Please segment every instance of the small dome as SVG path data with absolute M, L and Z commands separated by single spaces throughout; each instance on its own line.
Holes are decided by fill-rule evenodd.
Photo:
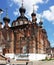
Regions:
M 45 29 L 43 29 L 41 30 L 45 33 L 47 33 Z
M 0 11 L 3 11 L 1 8 Z
M 23 7 L 22 6 L 19 10 L 19 12 L 22 13 L 20 14 L 25 13 L 26 9 Z
M 5 17 L 4 16 L 3 21 L 7 21 L 9 24 L 10 20 L 8 17 Z
M 4 12 L 2 11 L 4 10 L 0 9 L 0 14 Z
M 22 3 L 22 5 L 19 9 L 19 11 L 21 15 L 18 17 L 17 16 L 17 20 L 27 20 L 28 22 L 28 18 L 24 15 L 26 11 L 26 10 L 23 5 Z
M 41 21 L 38 23 L 41 25 L 43 25 L 43 22 Z
M 34 12 L 30 15 L 32 16 L 36 16 L 36 14 Z
M 3 23 L 1 22 L 0 22 L 1 25 Z

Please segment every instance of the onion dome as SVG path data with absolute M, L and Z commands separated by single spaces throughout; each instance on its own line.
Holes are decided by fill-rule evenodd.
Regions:
M 0 11 L 3 11 L 1 8 Z
M 6 20 L 9 24 L 10 20 L 8 17 L 4 17 L 3 19 L 4 23 Z
M 0 22 L 1 25 L 3 23 L 1 22 Z
M 19 11 L 21 14 L 26 12 L 26 9 L 24 7 L 20 7 Z
M 40 20 L 39 25 L 42 26 L 43 24 L 42 20 L 41 22 Z
M 45 29 L 42 29 L 43 34 L 44 33 L 47 33 Z
M 23 0 L 22 1 L 22 5 L 19 9 L 20 14 L 21 14 L 17 19 L 17 20 L 21 19 L 19 20 L 27 20 L 28 22 L 28 18 L 24 15 L 26 11 L 26 10 L 23 5 Z
M 34 7 L 34 4 L 33 6 L 33 13 L 31 14 L 32 18 L 32 21 L 35 22 L 37 21 L 36 15 Z
M 34 16 L 36 16 L 36 15 L 34 7 L 36 5 L 33 5 L 33 13 L 31 14 L 32 18 Z
M 22 8 L 21 6 L 19 10 L 21 15 L 16 19 L 19 20 L 19 19 L 24 20 L 22 19 L 28 20 L 28 18 L 24 15 L 26 11 L 26 10 L 22 5 Z
M 36 18 L 31 21 L 37 21 L 36 15 L 37 14 L 33 12 L 31 15 L 33 17 L 34 17 Z
M 43 18 L 40 18 L 40 21 L 39 24 L 41 28 L 43 24 L 42 19 Z
M 22 17 L 23 15 L 24 17 L 24 13 L 26 12 L 26 10 L 23 5 L 23 0 L 22 1 L 22 5 L 19 10 L 19 11 Z
M 36 17 L 36 13 L 33 12 L 31 15 L 32 17 Z M 37 21 L 37 18 L 33 19 L 35 20 L 31 20 L 33 21 Z
M 0 8 L 0 14 L 4 13 L 3 12 L 2 8 L 1 10 Z
M 37 15 L 33 12 L 31 15 L 32 17 Z

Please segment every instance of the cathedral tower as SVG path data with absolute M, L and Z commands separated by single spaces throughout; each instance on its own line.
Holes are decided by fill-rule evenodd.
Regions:
M 9 20 L 7 9 L 6 10 L 6 15 L 3 19 L 3 20 L 5 24 L 4 28 L 8 28 L 9 26 L 8 25 L 10 21 L 10 18 Z
M 34 4 L 33 6 L 33 13 L 31 14 L 32 18 L 32 22 L 35 23 L 37 21 L 36 14 L 34 8 Z

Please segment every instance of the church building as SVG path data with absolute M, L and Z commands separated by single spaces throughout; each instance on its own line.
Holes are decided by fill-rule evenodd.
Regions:
M 50 47 L 50 42 L 49 42 L 46 30 L 44 29 L 42 25 L 43 25 L 43 23 L 41 19 L 38 25 L 37 20 L 36 14 L 33 10 L 33 14 L 32 12 L 31 15 L 32 21 L 28 20 L 28 19 L 25 15 L 26 10 L 23 5 L 22 3 L 22 6 L 19 8 L 20 16 L 16 17 L 18 18 L 12 22 L 11 27 L 8 26 L 9 22 L 10 24 L 10 19 L 7 15 L 3 18 L 3 22 L 5 23 L 4 27 L 2 29 L 2 21 L 0 21 L 0 54 L 3 54 L 4 55 L 8 53 L 9 54 L 30 54 L 28 53 L 33 54 L 31 53 L 38 54 L 47 54 L 47 49 L 51 48 Z M 50 53 L 50 50 L 49 51 Z

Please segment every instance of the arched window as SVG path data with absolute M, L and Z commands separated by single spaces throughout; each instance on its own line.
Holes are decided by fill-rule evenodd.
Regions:
M 24 24 L 27 24 L 29 22 L 25 21 L 24 20 Z
M 10 37 L 8 33 L 7 34 L 7 41 L 10 41 Z
M 23 21 L 20 21 L 20 25 L 24 24 L 23 23 Z
M 16 26 L 18 26 L 18 22 L 16 22 Z
M 23 46 L 23 53 L 27 53 L 27 46 L 25 46 L 27 45 Z

